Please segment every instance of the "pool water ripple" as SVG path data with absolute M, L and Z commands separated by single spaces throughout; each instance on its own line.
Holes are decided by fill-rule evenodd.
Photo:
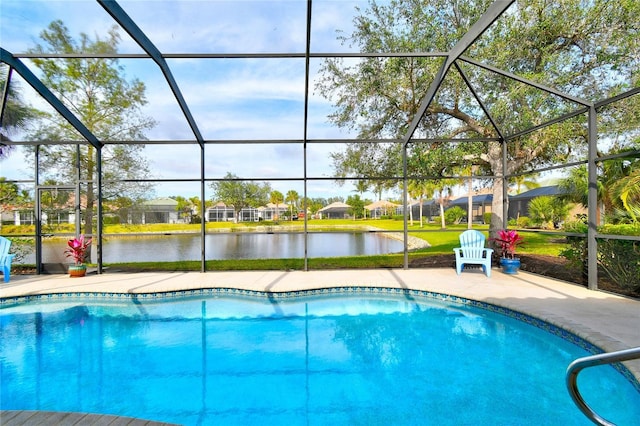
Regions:
M 363 291 L 315 292 L 268 295 L 248 292 L 154 297 L 57 297 L 2 304 L 0 316 L 1 409 L 57 410 L 115 414 L 189 425 L 207 424 L 226 425 L 268 424 L 297 425 L 355 424 L 380 425 L 544 424 L 585 425 L 591 424 L 573 404 L 564 386 L 565 370 L 573 359 L 591 354 L 590 348 L 546 331 L 539 321 L 523 322 L 508 315 L 449 300 L 437 300 L 412 292 Z M 640 417 L 640 393 L 621 373 L 610 366 L 583 371 L 580 378 L 581 391 L 594 410 L 619 425 L 632 424 Z

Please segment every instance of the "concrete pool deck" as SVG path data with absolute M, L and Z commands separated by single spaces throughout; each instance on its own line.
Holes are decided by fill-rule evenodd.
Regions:
M 507 275 L 496 269 L 492 270 L 490 279 L 479 270 L 464 271 L 459 277 L 453 269 L 406 269 L 337 270 L 323 271 L 214 271 L 203 273 L 196 272 L 118 273 L 90 274 L 82 278 L 71 278 L 66 275 L 12 275 L 10 283 L 0 283 L 0 298 L 5 298 L 43 294 L 95 292 L 142 294 L 208 288 L 232 288 L 268 292 L 282 292 L 337 287 L 384 287 L 427 291 L 452 295 L 497 305 L 528 314 L 570 331 L 608 352 L 640 347 L 640 301 L 599 291 L 592 291 L 580 286 L 521 271 L 516 275 Z M 640 381 L 640 359 L 623 363 Z

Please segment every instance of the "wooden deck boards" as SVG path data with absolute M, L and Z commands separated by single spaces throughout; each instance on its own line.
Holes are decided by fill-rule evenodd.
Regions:
M 48 425 L 83 426 L 87 425 L 96 426 L 174 426 L 173 424 L 119 416 L 94 414 L 67 412 L 35 411 L 24 411 L 4 410 L 0 412 L 0 423 L 4 426 L 17 426 L 26 425 L 30 426 L 41 425 Z

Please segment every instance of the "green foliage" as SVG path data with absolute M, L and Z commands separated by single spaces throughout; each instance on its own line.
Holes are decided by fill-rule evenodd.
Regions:
M 640 242 L 631 240 L 600 238 L 598 242 L 598 264 L 615 283 L 622 288 L 640 293 Z M 582 270 L 583 276 L 586 277 L 586 273 L 588 255 L 586 233 L 588 228 L 584 219 L 565 223 L 564 232 L 582 234 L 578 236 L 567 236 L 568 247 L 561 251 L 560 255 L 568 259 L 571 265 Z M 640 236 L 640 224 L 604 225 L 598 229 L 599 233 L 615 235 L 633 235 Z
M 454 206 L 444 212 L 445 222 L 447 224 L 459 224 L 462 220 L 468 214 L 465 210 L 458 206 Z
M 16 131 L 24 129 L 28 127 L 30 121 L 38 116 L 38 112 L 34 109 L 28 106 L 22 97 L 22 89 L 14 77 L 6 92 L 6 98 L 3 104 L 2 124 L 1 133 L 3 137 L 9 137 Z M 8 67 L 0 67 L 0 89 L 4 90 L 7 82 L 7 73 Z M 0 159 L 8 157 L 9 153 L 13 146 L 0 143 Z
M 365 203 L 363 199 L 361 199 L 359 193 L 354 195 L 350 195 L 347 199 L 346 204 L 352 206 L 348 210 L 349 215 L 353 216 L 355 218 L 362 218 L 364 215 L 364 210 Z
M 636 292 L 640 293 L 640 241 L 609 239 L 598 239 L 598 263 L 611 279 L 620 287 Z
M 14 182 L 8 182 L 5 177 L 0 177 L 0 213 L 10 208 L 17 206 L 31 203 L 32 201 L 31 197 L 27 190 L 20 190 L 20 187 Z
M 519 216 L 515 221 L 515 225 L 520 228 L 526 228 L 531 226 L 531 220 L 529 217 L 525 216 Z
M 120 223 L 120 219 L 118 216 L 114 215 L 104 215 L 103 218 L 103 225 L 115 225 Z
M 5 177 L 0 177 L 0 207 L 5 206 L 3 205 L 11 204 L 15 201 L 18 196 L 19 188 L 17 184 L 12 182 L 7 182 Z
M 586 274 L 586 264 L 588 255 L 586 234 L 588 229 L 585 217 L 581 220 L 571 221 L 564 224 L 563 229 L 565 232 L 579 234 L 574 236 L 567 236 L 566 238 L 568 246 L 560 252 L 560 256 L 565 257 L 569 262 L 571 266 L 577 268 Z
M 618 235 L 631 236 L 640 236 L 640 221 L 635 223 L 625 224 L 607 224 L 600 227 L 599 231 L 604 234 Z
M 549 233 L 531 232 L 521 231 L 521 233 L 525 239 L 526 244 L 519 246 L 518 252 L 522 254 L 531 254 L 540 255 L 559 256 L 560 251 L 567 247 L 567 244 L 565 243 L 563 238 L 560 238 L 551 232 Z
M 145 132 L 154 126 L 155 122 L 142 114 L 142 107 L 147 103 L 145 85 L 136 79 L 128 80 L 123 69 L 117 59 L 99 58 L 77 58 L 55 59 L 39 57 L 31 60 L 41 73 L 41 80 L 83 123 L 90 132 L 100 140 L 146 140 Z M 46 144 L 39 147 L 39 171 L 49 178 L 55 178 L 57 183 L 72 184 L 77 181 L 75 163 L 79 161 L 81 172 L 80 179 L 87 181 L 86 185 L 81 185 L 84 208 L 82 216 L 85 223 L 85 233 L 90 234 L 94 226 L 96 166 L 97 162 L 96 148 L 90 144 Z M 106 144 L 101 150 L 102 178 L 110 183 L 102 187 L 102 198 L 107 200 L 126 195 L 133 199 L 141 199 L 148 190 L 149 185 L 142 182 L 122 182 L 122 180 L 146 179 L 149 174 L 147 162 L 142 155 L 143 145 L 135 144 Z M 80 34 L 78 40 L 74 39 L 62 21 L 56 20 L 40 33 L 40 42 L 28 52 L 44 56 L 49 53 L 70 55 L 87 53 L 109 55 L 117 53 L 120 37 L 115 26 L 102 38 L 97 34 L 93 40 L 86 34 Z M 80 141 L 84 140 L 65 118 L 56 113 L 43 112 L 28 136 L 30 140 L 61 141 Z
M 540 196 L 531 200 L 529 204 L 529 212 L 531 220 L 537 225 L 541 225 L 544 228 L 556 228 L 559 223 L 564 221 L 568 215 L 570 209 L 570 205 L 560 198 L 549 196 Z
M 621 287 L 640 293 L 640 241 L 602 238 L 598 240 L 598 260 L 599 264 L 613 281 Z M 640 236 L 640 222 L 635 222 L 630 224 L 604 225 L 598 229 L 600 233 L 605 234 L 627 236 Z
M 300 196 L 296 190 L 290 190 L 286 192 L 285 200 L 289 205 L 289 212 L 288 217 L 293 220 L 294 217 L 296 217 L 299 208 L 298 205 L 300 198 Z
M 627 29 L 640 27 L 640 2 L 605 2 L 522 0 L 513 5 L 469 51 L 474 59 L 586 99 L 599 99 L 634 88 L 640 56 L 640 39 Z M 320 94 L 334 103 L 334 110 L 329 118 L 336 125 L 356 132 L 360 138 L 406 138 L 408 130 L 431 139 L 495 136 L 495 131 L 487 117 L 478 116 L 476 100 L 458 73 L 448 72 L 418 123 L 416 115 L 443 61 L 432 58 L 416 57 L 407 58 L 381 57 L 364 59 L 356 63 L 333 58 L 324 61 L 316 88 Z M 355 19 L 353 33 L 339 36 L 341 42 L 364 52 L 420 52 L 449 50 L 488 7 L 489 1 L 457 0 L 393 0 L 388 3 L 370 2 Z M 584 152 L 586 135 L 583 116 L 559 122 L 509 142 L 507 170 L 503 170 L 501 144 L 413 142 L 408 147 L 408 167 L 410 176 L 427 176 L 434 179 L 456 175 L 456 168 L 473 165 L 495 176 L 512 174 L 536 166 L 562 163 Z M 461 71 L 466 73 L 471 84 L 481 82 L 484 104 L 496 123 L 500 123 L 503 134 L 514 133 L 572 110 L 571 105 L 542 91 L 496 73 L 490 73 L 460 62 Z M 346 150 L 331 154 L 336 175 L 342 177 L 352 175 L 383 178 L 400 175 L 400 144 L 359 144 L 347 145 Z M 502 198 L 494 196 L 492 228 L 502 221 Z M 628 107 L 627 128 L 637 127 L 640 117 Z M 619 135 L 618 131 L 607 125 L 598 128 L 602 136 Z M 570 38 L 565 28 L 571 28 Z
M 618 145 L 608 153 L 617 155 L 616 159 L 611 159 L 598 164 L 597 198 L 599 203 L 604 207 L 606 213 L 606 220 L 613 223 L 630 223 L 640 221 L 640 159 L 635 152 L 639 148 L 638 143 L 629 142 L 627 146 L 622 147 Z M 586 165 L 571 169 L 567 177 L 560 181 L 559 186 L 565 193 L 564 198 L 577 202 L 586 207 L 588 203 L 588 175 Z M 629 151 L 628 156 L 621 155 Z
M 483 223 L 488 225 L 489 223 L 490 225 L 492 213 L 490 212 L 486 212 L 484 213 L 483 214 Z
M 271 190 L 269 193 L 269 201 L 274 204 L 277 205 L 283 204 L 285 197 L 283 193 L 279 191 L 275 190 Z
M 190 200 L 184 197 L 180 196 L 171 196 L 173 197 L 168 197 L 173 199 L 177 202 L 176 209 L 178 213 L 180 219 L 184 219 L 187 223 L 191 223 L 191 217 L 193 213 L 193 208 L 194 206 Z
M 621 203 L 624 210 L 630 217 L 631 221 L 636 222 L 640 222 L 640 160 L 636 159 L 634 163 L 635 169 L 628 175 L 616 181 L 612 186 L 612 191 L 615 195 L 615 199 Z
M 234 208 L 236 221 L 241 210 L 246 207 L 258 207 L 264 205 L 268 202 L 270 193 L 272 193 L 270 185 L 266 182 L 261 184 L 256 182 L 240 180 L 237 176 L 228 171 L 223 180 L 212 182 L 211 187 L 214 192 L 214 201 L 221 201 L 230 207 Z

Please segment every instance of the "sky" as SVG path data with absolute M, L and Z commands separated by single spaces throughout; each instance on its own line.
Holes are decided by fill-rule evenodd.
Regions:
M 305 58 L 233 59 L 166 59 L 204 139 L 229 140 L 302 140 L 304 135 Z M 304 53 L 306 40 L 306 0 L 233 1 L 156 1 L 122 0 L 118 3 L 162 53 Z M 104 35 L 116 23 L 95 0 L 52 1 L 48 0 L 1 0 L 0 5 L 0 45 L 14 55 L 25 52 L 39 42 L 39 34 L 52 20 L 61 19 L 77 41 L 81 32 L 93 38 Z M 271 187 L 285 193 L 291 188 L 303 194 L 302 180 L 282 181 L 277 179 L 302 178 L 305 174 L 304 151 L 301 144 L 268 143 L 264 144 L 207 146 L 205 153 L 205 172 L 207 177 L 218 178 L 229 172 L 244 178 L 272 178 Z M 142 112 L 156 121 L 157 125 L 146 133 L 148 140 L 196 140 L 157 65 L 151 59 L 120 59 L 127 79 L 137 78 L 146 84 L 148 103 Z M 338 41 L 337 34 L 351 34 L 356 7 L 366 8 L 367 1 L 314 0 L 312 14 L 311 51 L 320 53 L 356 51 Z M 149 145 L 144 150 L 153 177 L 163 179 L 200 178 L 200 149 L 194 145 Z M 329 124 L 327 116 L 332 110 L 331 103 L 314 92 L 314 84 L 321 59 L 310 59 L 311 74 L 307 138 L 322 139 L 353 137 L 348 133 Z M 309 144 L 307 148 L 306 176 L 311 177 L 327 177 L 333 175 L 329 154 L 342 148 L 338 145 Z M 338 195 L 346 197 L 356 192 L 353 182 L 340 186 L 331 180 L 309 182 L 308 196 L 326 198 Z M 25 179 L 32 173 L 19 148 L 7 159 L 0 161 L 0 175 L 12 179 Z M 192 196 L 200 195 L 199 183 L 164 183 L 156 186 L 155 196 L 183 195 Z M 24 80 L 21 84 L 23 98 L 34 107 L 50 110 Z M 118 48 L 121 53 L 142 53 L 142 49 L 120 28 L 122 40 Z M 37 76 L 40 71 L 27 59 L 21 59 Z M 375 194 L 365 194 L 365 198 L 376 199 Z M 17 141 L 22 135 L 11 135 Z
M 223 178 L 228 172 L 243 178 L 269 182 L 274 189 L 284 193 L 292 189 L 304 196 L 303 178 L 308 176 L 307 196 L 314 198 L 346 197 L 357 194 L 354 180 L 340 185 L 330 178 L 334 174 L 330 154 L 345 149 L 341 144 L 308 144 L 305 150 L 301 144 L 275 143 L 280 140 L 302 140 L 305 136 L 304 114 L 305 103 L 305 58 L 272 57 L 267 59 L 247 58 L 167 58 L 167 63 L 204 139 L 209 140 L 266 140 L 274 143 L 205 145 L 205 176 L 212 179 Z M 241 53 L 304 54 L 306 46 L 306 0 L 154 0 L 120 0 L 119 5 L 163 54 L 207 53 Z M 39 34 L 54 20 L 62 20 L 76 41 L 82 32 L 92 39 L 104 36 L 116 23 L 96 0 L 0 0 L 0 46 L 17 56 L 40 43 Z M 127 58 L 118 60 L 126 78 L 144 81 L 148 101 L 141 113 L 155 120 L 157 126 L 146 132 L 147 139 L 154 141 L 178 140 L 195 142 L 195 138 L 159 67 L 150 59 Z M 358 51 L 358 47 L 343 43 L 337 36 L 350 36 L 355 16 L 368 8 L 368 0 L 313 0 L 310 47 L 312 53 L 349 53 Z M 200 150 L 197 144 L 149 144 L 142 153 L 149 163 L 151 177 L 165 180 L 200 179 Z M 307 132 L 307 139 L 355 138 L 354 134 L 329 124 L 328 117 L 333 110 L 331 101 L 320 96 L 315 89 L 323 59 L 311 58 Z M 8 159 L 0 160 L 0 175 L 12 180 L 28 179 L 32 172 L 31 165 L 18 148 Z M 154 197 L 178 195 L 187 197 L 200 196 L 200 185 L 196 182 L 163 182 L 155 185 Z M 120 53 L 143 53 L 142 48 L 120 27 Z M 35 108 L 51 110 L 23 80 L 22 97 Z M 400 191 L 394 190 L 381 195 L 383 199 L 401 199 Z M 23 61 L 37 76 L 40 70 L 26 57 Z M 365 199 L 376 200 L 379 195 L 369 192 L 362 195 Z M 456 188 L 454 196 L 463 195 L 467 188 Z M 212 189 L 207 185 L 205 198 L 213 198 Z M 14 140 L 22 140 L 21 135 L 11 135 Z M 381 4 L 390 0 L 377 0 Z

